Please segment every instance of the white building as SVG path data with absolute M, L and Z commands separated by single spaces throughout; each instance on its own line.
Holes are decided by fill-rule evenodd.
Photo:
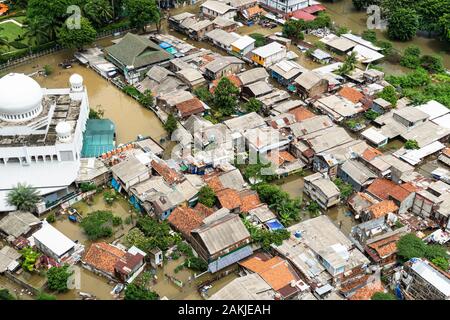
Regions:
M 38 212 L 44 212 L 47 206 L 68 194 L 68 186 L 76 180 L 80 165 L 80 153 L 82 149 L 83 135 L 89 113 L 89 106 L 86 88 L 83 84 L 83 78 L 79 75 L 75 74 L 70 77 L 70 88 L 56 89 L 49 89 L 41 88 L 37 82 L 24 74 L 10 73 L 0 79 L 0 212 L 15 210 L 15 206 L 11 206 L 6 202 L 7 195 L 11 189 L 19 183 L 25 183 L 37 189 L 44 198 L 42 203 L 38 206 Z
M 309 6 L 311 1 L 309 0 L 261 0 L 260 3 L 261 4 L 266 7 L 275 11 L 283 12 L 284 13 L 288 13 L 293 12 L 297 10 L 303 9 Z
M 205 2 L 200 6 L 202 14 L 206 16 L 207 17 L 212 18 L 221 17 L 233 20 L 237 13 L 237 9 L 226 4 L 222 2 L 213 0 L 209 0 Z
M 282 60 L 286 57 L 287 52 L 285 46 L 276 42 L 272 42 L 264 46 L 259 47 L 252 51 L 252 61 L 259 65 L 264 67 L 268 67 Z
M 77 244 L 48 223 L 46 221 L 39 230 L 33 234 L 34 243 L 38 249 L 46 255 L 55 259 L 58 261 L 69 256 L 74 252 L 76 245 Z

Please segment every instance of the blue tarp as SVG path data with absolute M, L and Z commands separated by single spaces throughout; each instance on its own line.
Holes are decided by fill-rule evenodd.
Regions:
M 166 49 L 172 46 L 172 45 L 166 42 L 161 42 L 159 45 L 161 48 Z
M 134 195 L 129 198 L 129 202 L 137 209 L 140 211 L 141 211 L 141 208 L 137 200 Z
M 121 186 L 120 185 L 114 178 L 112 178 L 111 183 L 112 187 L 117 191 L 119 191 Z
M 284 227 L 276 218 L 271 220 L 270 220 L 265 223 L 268 228 L 272 231 L 277 230 L 284 229 Z

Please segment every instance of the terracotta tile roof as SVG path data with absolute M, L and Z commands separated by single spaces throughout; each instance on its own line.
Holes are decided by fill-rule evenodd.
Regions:
M 256 191 L 250 190 L 244 190 L 239 193 L 241 205 L 241 212 L 248 212 L 262 204 L 259 197 Z
M 403 183 L 401 186 L 405 189 L 410 192 L 416 192 L 420 189 L 418 188 L 410 182 L 406 182 L 408 183 Z
M 267 157 L 269 160 L 270 161 L 277 165 L 281 165 L 285 163 L 286 162 L 292 162 L 296 160 L 297 160 L 294 156 L 287 151 L 279 151 L 278 154 L 275 151 L 274 153 L 270 152 L 267 153 Z
M 397 243 L 400 239 L 400 235 L 397 234 L 370 244 L 368 246 L 376 251 L 378 255 L 382 258 L 384 258 L 393 254 L 397 251 Z
M 297 280 L 295 274 L 293 274 L 288 266 L 288 262 L 277 256 L 265 261 L 258 257 L 251 257 L 251 258 L 239 263 L 241 265 L 247 269 L 260 275 L 273 289 L 277 291 L 290 284 L 291 281 Z
M 389 189 L 389 194 L 392 198 L 401 202 L 405 200 L 405 199 L 413 192 L 403 187 L 403 185 L 396 185 L 395 187 L 390 190 Z
M 93 243 L 88 250 L 83 260 L 87 264 L 97 269 L 109 274 L 113 275 L 114 273 L 116 263 L 127 253 L 107 243 L 103 242 L 98 243 Z
M 371 297 L 377 292 L 384 292 L 384 287 L 379 279 L 373 283 L 369 283 L 363 287 L 357 290 L 349 299 L 350 300 L 371 300 Z
M 227 188 L 218 192 L 216 195 L 222 207 L 232 210 L 241 206 L 241 200 L 238 191 L 237 191 L 233 189 Z
M 183 118 L 187 117 L 191 115 L 200 113 L 204 111 L 205 109 L 203 103 L 197 98 L 193 98 L 180 103 L 179 103 L 175 106 L 180 113 Z
M 261 8 L 257 5 L 254 6 L 246 9 L 245 9 L 247 12 L 249 18 L 251 18 L 256 15 L 260 14 L 264 14 L 267 12 Z
M 442 152 L 444 154 L 448 157 L 450 157 L 450 147 L 445 148 Z
M 226 78 L 227 78 L 238 88 L 240 88 L 242 86 L 242 82 L 240 80 L 236 75 L 232 74 L 233 75 L 227 75 Z M 213 93 L 214 93 L 215 89 L 217 86 L 220 80 L 221 79 L 216 79 L 212 81 L 212 84 L 210 88 L 210 92 Z
M 214 213 L 214 209 L 208 207 L 198 202 L 194 208 L 204 219 L 213 213 Z
M 217 175 L 213 175 L 215 176 L 210 176 L 212 177 L 205 178 L 205 180 L 208 186 L 216 193 L 221 190 L 225 188 L 224 187 L 219 178 Z
M 350 87 L 345 86 L 339 91 L 339 95 L 354 103 L 356 103 L 360 101 L 364 96 L 362 93 L 355 89 Z
M 168 222 L 186 236 L 190 235 L 191 230 L 198 228 L 202 223 L 204 218 L 210 215 L 213 211 L 213 210 L 202 205 L 203 206 L 193 208 L 185 207 L 178 207 L 170 214 L 168 218 Z
M 383 178 L 378 178 L 374 180 L 374 181 L 367 189 L 368 192 L 373 195 L 383 200 L 387 200 L 389 197 L 389 191 L 394 188 L 396 184 L 390 180 Z
M 372 215 L 372 219 L 378 218 L 382 217 L 391 212 L 394 212 L 398 210 L 398 208 L 392 200 L 384 200 L 380 202 L 373 205 L 368 208 L 368 210 Z
M 165 179 L 167 183 L 171 184 L 175 182 L 180 181 L 183 177 L 177 172 L 173 169 L 169 168 L 163 161 L 158 162 L 152 159 L 151 164 L 152 168 L 160 175 Z
M 382 152 L 377 149 L 374 148 L 369 146 L 363 153 L 362 156 L 366 161 L 370 161 L 379 156 L 383 154 Z
M 304 107 L 298 107 L 288 111 L 292 114 L 295 116 L 297 122 L 305 120 L 316 116 L 316 115 Z

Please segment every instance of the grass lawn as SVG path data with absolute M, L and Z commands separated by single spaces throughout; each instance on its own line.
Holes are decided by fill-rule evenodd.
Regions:
M 8 39 L 8 41 L 14 41 L 19 35 L 23 35 L 26 31 L 26 29 L 19 26 L 12 22 L 3 22 L 5 23 L 0 23 L 0 34 Z

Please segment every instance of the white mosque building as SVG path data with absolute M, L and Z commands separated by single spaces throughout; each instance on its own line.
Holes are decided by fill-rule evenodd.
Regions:
M 10 73 L 0 79 L 0 212 L 13 210 L 16 208 L 9 205 L 6 199 L 10 190 L 19 183 L 24 183 L 37 189 L 43 197 L 43 201 L 38 207 L 38 212 L 43 212 L 54 202 L 69 195 L 71 191 L 69 187 L 76 179 L 80 166 L 80 154 L 83 142 L 83 134 L 89 114 L 89 105 L 87 91 L 83 84 L 83 78 L 77 74 L 73 74 L 70 78 L 70 88 L 56 89 L 44 89 L 33 79 L 23 74 L 17 73 Z

